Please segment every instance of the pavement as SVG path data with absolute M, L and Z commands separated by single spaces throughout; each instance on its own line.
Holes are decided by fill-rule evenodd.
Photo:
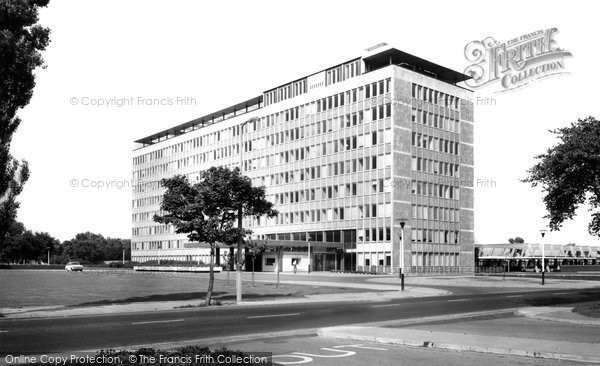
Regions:
M 515 318 L 499 312 L 495 314 L 472 314 L 473 319 L 425 319 L 421 321 L 430 324 L 418 325 L 408 322 L 389 322 L 380 324 L 336 326 L 318 329 L 317 335 L 325 339 L 343 340 L 347 342 L 370 342 L 379 344 L 429 348 L 465 352 L 475 352 L 489 354 L 600 364 L 600 319 L 586 317 L 572 312 L 572 307 L 527 307 L 514 310 Z
M 582 325 L 595 326 L 600 327 L 600 318 L 593 318 L 572 312 L 573 307 L 560 307 L 546 306 L 544 307 L 530 307 L 519 309 L 516 313 L 516 315 L 535 319 Z
M 545 290 L 546 289 L 570 289 L 600 287 L 600 281 L 558 278 L 546 277 L 545 285 L 541 286 L 541 278 L 531 277 L 513 277 L 507 276 L 504 278 L 501 276 L 428 276 L 426 277 L 407 277 L 406 282 L 416 286 L 437 286 L 476 287 L 494 288 L 529 289 Z M 378 277 L 369 279 L 366 282 L 381 283 L 395 283 L 399 281 L 394 277 Z

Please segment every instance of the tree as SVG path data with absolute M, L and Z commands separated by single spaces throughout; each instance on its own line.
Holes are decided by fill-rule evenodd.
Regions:
M 519 244 L 523 244 L 525 242 L 523 238 L 519 237 L 515 237 L 514 240 L 515 243 Z
M 254 278 L 255 276 L 255 263 L 256 257 L 260 255 L 267 250 L 267 246 L 266 242 L 260 241 L 252 241 L 254 242 L 247 243 L 246 246 L 252 258 L 252 285 L 254 288 L 255 284 Z
M 549 219 L 549 226 L 552 231 L 559 230 L 565 220 L 573 218 L 578 207 L 587 203 L 590 207 L 590 211 L 596 210 L 592 215 L 592 219 L 588 226 L 588 230 L 591 235 L 600 237 L 600 212 L 596 211 L 600 206 L 600 122 L 591 116 L 584 119 L 580 119 L 568 127 L 550 130 L 559 140 L 558 144 L 549 149 L 543 154 L 536 156 L 537 162 L 528 172 L 528 177 L 522 181 L 530 184 L 534 187 L 540 185 L 544 193 L 544 201 L 548 214 L 544 217 Z
M 130 258 L 130 239 L 106 238 L 103 235 L 90 232 L 76 234 L 74 239 L 63 242 L 60 248 L 61 259 L 70 260 L 78 260 L 93 263 L 109 260 L 121 260 L 124 248 L 126 253 L 126 257 Z
M 16 116 L 18 110 L 26 106 L 32 97 L 35 80 L 33 72 L 37 67 L 45 67 L 41 53 L 49 43 L 49 29 L 38 25 L 38 8 L 47 6 L 49 0 L 0 0 L 0 248 L 4 245 L 5 238 L 11 224 L 15 219 L 19 204 L 16 200 L 29 176 L 29 168 L 27 162 L 15 159 L 10 152 L 12 137 L 21 122 L 20 118 Z
M 167 214 L 154 216 L 154 221 L 165 224 L 172 224 L 175 228 L 176 233 L 186 233 L 191 242 L 205 243 L 210 249 L 209 281 L 205 302 L 208 307 L 211 302 L 212 292 L 214 285 L 214 274 L 213 270 L 215 250 L 218 244 L 230 246 L 240 238 L 252 234 L 249 229 L 238 229 L 236 225 L 239 213 L 238 208 L 242 206 L 242 217 L 250 216 L 257 217 L 265 215 L 272 216 L 277 214 L 272 204 L 265 199 L 264 187 L 253 187 L 249 178 L 241 175 L 238 167 L 233 170 L 222 167 L 213 167 L 201 172 L 199 182 L 191 185 L 185 176 L 179 175 L 162 180 L 162 186 L 166 188 L 160 208 Z

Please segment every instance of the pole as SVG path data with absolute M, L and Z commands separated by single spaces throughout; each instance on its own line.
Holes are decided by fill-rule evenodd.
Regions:
M 401 291 L 404 291 L 404 239 L 404 228 L 405 224 L 406 223 L 402 222 L 400 223 L 401 229 L 401 240 L 400 257 L 399 272 L 401 283 Z
M 50 265 L 50 250 L 48 250 L 48 265 Z
M 541 233 L 542 240 L 541 241 L 542 262 L 541 264 L 542 270 L 542 285 L 545 285 L 545 246 L 544 244 L 545 230 L 542 230 Z
M 122 264 L 125 264 L 125 249 L 123 246 L 122 259 Z
M 236 274 L 236 300 L 239 304 L 242 300 L 242 284 L 241 261 L 242 233 L 241 235 L 243 226 L 242 221 L 242 208 L 241 203 L 238 210 L 238 226 L 239 234 L 237 246 Z M 240 175 L 242 174 L 243 164 L 243 129 L 247 122 L 247 121 L 240 126 L 239 137 L 239 163 Z
M 312 260 L 311 253 L 311 246 L 309 238 L 307 233 L 306 241 L 307 239 L 308 243 L 308 274 L 310 274 L 311 270 L 311 264 Z

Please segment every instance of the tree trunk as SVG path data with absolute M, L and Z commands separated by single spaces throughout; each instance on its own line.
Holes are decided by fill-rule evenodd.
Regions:
M 255 287 L 254 274 L 255 273 L 254 270 L 254 265 L 255 257 L 253 257 L 252 260 L 252 286 Z
M 280 287 L 279 286 L 279 280 L 281 256 L 281 251 L 280 246 L 277 250 L 277 279 L 276 288 Z
M 205 304 L 206 306 L 210 306 L 211 304 L 212 293 L 214 285 L 214 270 L 213 272 L 214 264 L 214 250 L 211 244 L 210 256 L 209 265 L 209 282 L 207 291 L 206 295 Z

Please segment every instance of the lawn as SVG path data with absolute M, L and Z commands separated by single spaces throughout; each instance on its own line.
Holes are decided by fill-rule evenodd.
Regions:
M 573 312 L 589 317 L 600 318 L 600 302 L 591 302 L 589 303 L 585 303 L 574 307 Z
M 204 298 L 208 282 L 208 274 L 139 273 L 131 271 L 119 273 L 95 273 L 91 272 L 73 273 L 55 270 L 0 270 L 0 308 L 10 308 L 65 305 L 72 306 L 115 304 L 149 301 L 200 300 Z M 256 282 L 254 287 L 249 280 L 243 282 L 244 300 L 253 300 L 294 297 L 317 294 L 360 292 L 365 290 L 340 287 L 322 287 L 302 285 L 280 284 L 278 289 L 274 283 Z M 231 273 L 231 280 L 227 280 L 225 274 L 221 274 L 215 279 L 214 298 L 221 301 L 235 299 L 235 274 Z

